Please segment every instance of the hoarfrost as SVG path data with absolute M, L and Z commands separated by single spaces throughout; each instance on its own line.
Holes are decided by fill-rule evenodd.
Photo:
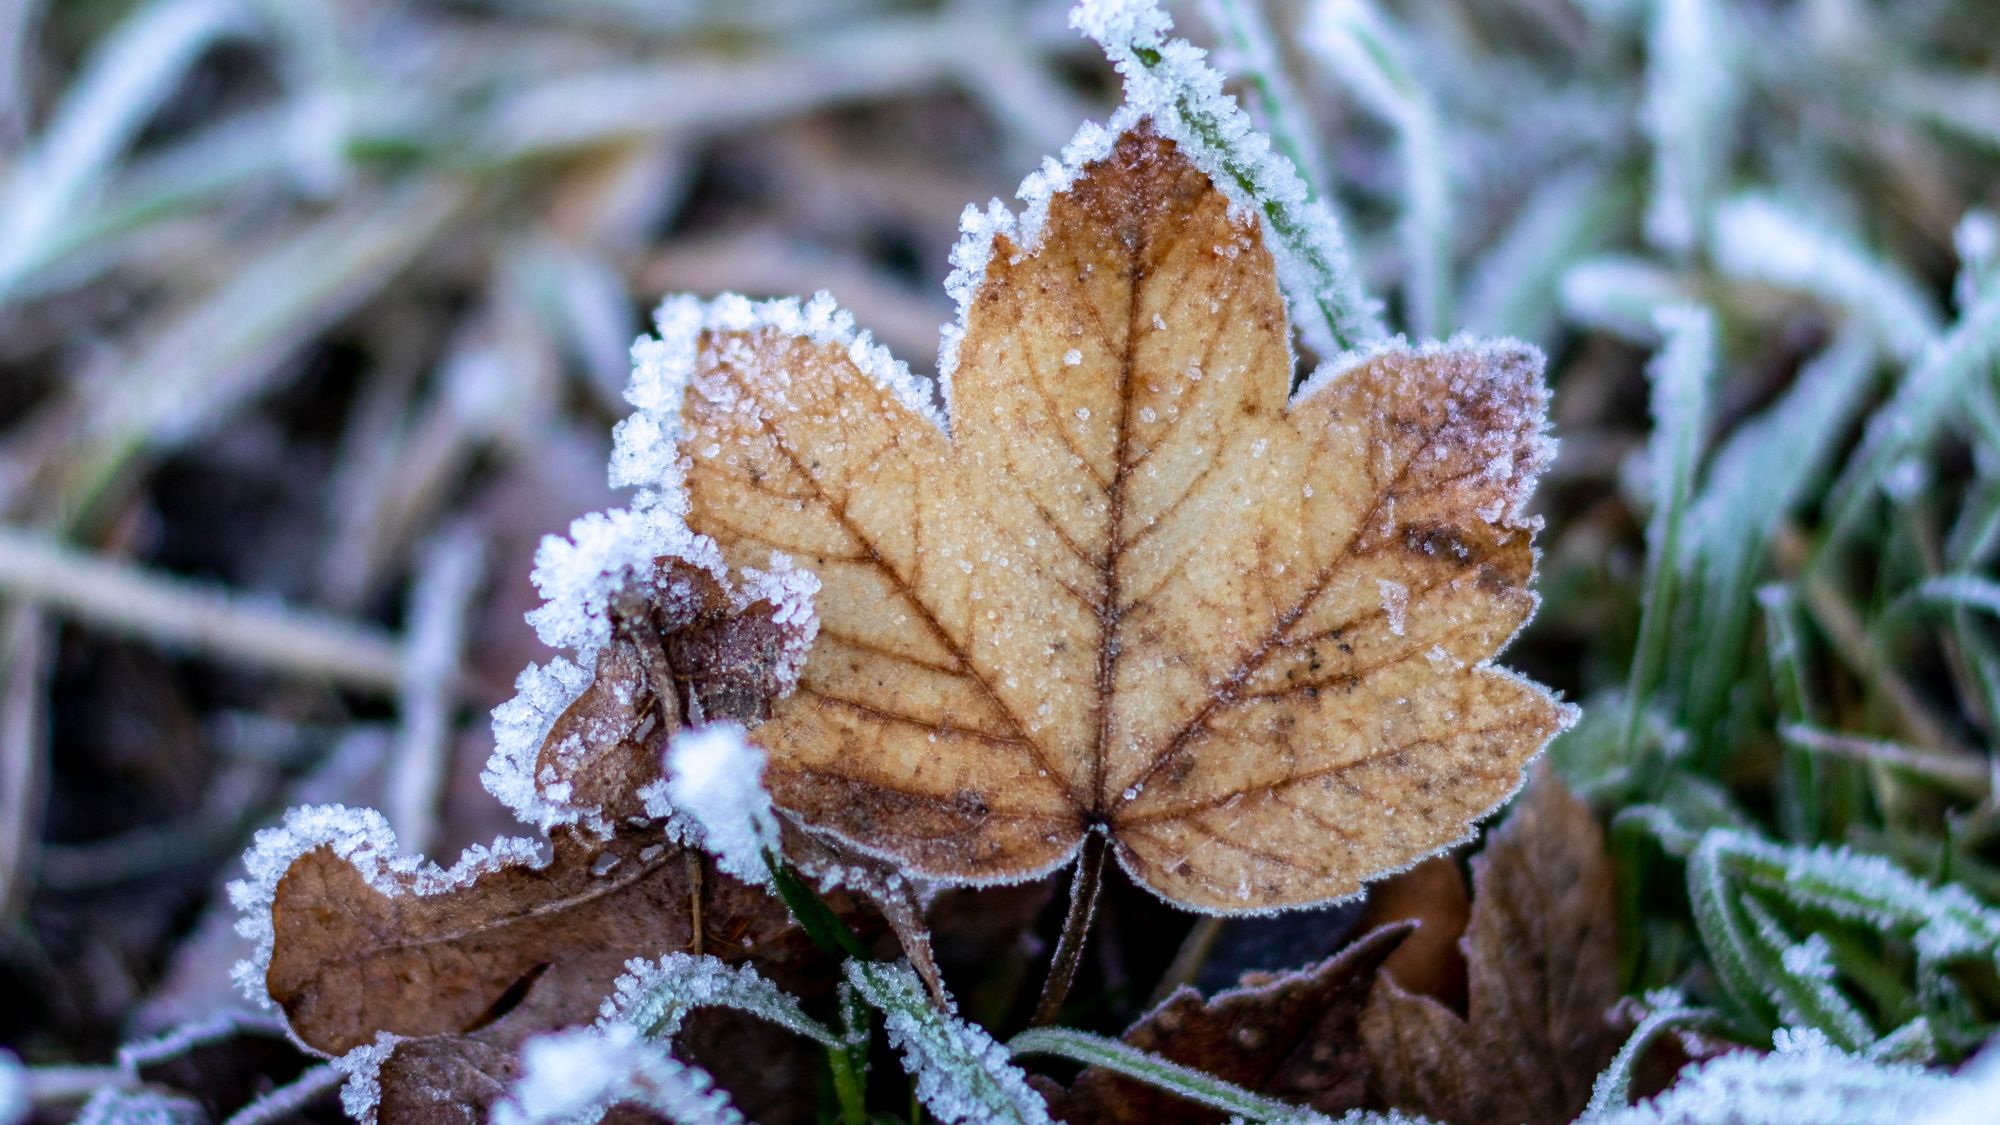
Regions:
M 783 642 L 772 672 L 781 697 L 794 690 L 819 630 L 819 621 L 813 602 L 822 585 L 814 572 L 797 566 L 788 556 L 773 553 L 768 570 L 744 569 L 740 586 L 732 596 L 739 611 L 761 600 L 773 606 L 772 621 L 784 629 Z
M 679 408 L 703 362 L 703 337 L 722 334 L 799 339 L 843 349 L 850 364 L 860 373 L 888 390 L 901 404 L 943 429 L 945 424 L 926 385 L 854 323 L 851 313 L 839 307 L 830 294 L 822 290 L 804 303 L 795 298 L 755 301 L 736 294 L 725 294 L 708 301 L 686 295 L 668 297 L 654 315 L 658 337 L 642 340 L 634 347 L 634 374 L 625 396 L 639 412 L 617 428 L 611 475 L 613 485 L 642 487 L 641 506 L 656 502 L 678 513 L 684 510 L 682 467 L 675 446 L 682 433 Z M 730 359 L 755 360 L 753 350 L 730 350 Z M 784 379 L 782 370 L 750 373 Z M 719 389 L 705 386 L 692 388 L 705 394 Z
M 284 1029 L 281 1022 L 268 1016 L 242 1011 L 228 1011 L 182 1024 L 160 1034 L 121 1045 L 115 1055 L 118 1070 L 135 1077 L 142 1068 L 152 1066 L 245 1032 L 279 1033 Z
M 1029 1087 L 1022 1071 L 1010 1062 L 1007 1052 L 981 1029 L 958 1018 L 956 1013 L 941 1013 L 932 1007 L 919 979 L 907 965 L 850 960 L 846 967 L 848 978 L 865 1000 L 884 1013 L 886 1030 L 892 1045 L 901 1052 L 904 1066 L 916 1080 L 918 1098 L 935 1117 L 949 1125 L 965 1122 L 1015 1122 L 1021 1125 L 1052 1125 L 1043 1099 Z
M 674 1060 L 663 1045 L 643 1038 L 630 1024 L 574 1029 L 528 1039 L 522 1049 L 522 1073 L 505 1100 L 495 1107 L 492 1118 L 495 1125 L 594 1125 L 613 1104 L 631 1103 L 656 1111 L 679 1125 L 740 1125 L 744 1120 L 704 1070 Z
M 1933 885 L 1906 872 L 1886 858 L 1841 847 L 1803 848 L 1772 843 L 1738 829 L 1718 828 L 1705 833 L 1701 847 L 1712 848 L 1738 877 L 1801 906 L 1885 929 L 1912 934 L 1919 953 L 1932 962 L 1980 955 L 2000 963 L 2000 912 L 1986 906 L 1957 884 Z
M 572 804 L 552 765 L 537 774 L 537 763 L 554 723 L 590 684 L 598 651 L 610 640 L 611 610 L 617 600 L 636 596 L 668 608 L 694 597 L 678 567 L 694 567 L 728 590 L 733 610 L 740 613 L 756 602 L 768 602 L 783 639 L 773 672 L 780 696 L 793 690 L 819 629 L 812 602 L 819 589 L 819 578 L 782 555 L 772 554 L 768 570 L 745 569 L 733 585 L 715 542 L 686 528 L 675 504 L 653 495 L 641 495 L 638 508 L 588 514 L 572 523 L 569 538 L 548 537 L 538 551 L 534 582 L 547 600 L 527 618 L 548 645 L 572 649 L 577 660 L 557 656 L 544 666 L 530 665 L 516 681 L 516 696 L 493 711 L 495 748 L 481 779 L 488 791 L 525 821 L 548 831 L 559 825 L 577 824 L 603 837 L 612 831 L 600 809 Z M 557 746 L 558 757 L 584 747 Z
M 1405 619 L 1409 598 L 1409 589 L 1402 583 L 1387 579 L 1377 579 L 1382 609 L 1391 635 L 1405 636 Z
M 674 952 L 653 961 L 636 958 L 625 963 L 627 972 L 616 980 L 612 993 L 600 1006 L 599 1025 L 627 1024 L 649 1038 L 670 1042 L 689 1012 L 698 1007 L 724 1006 L 751 1013 L 832 1048 L 844 1046 L 841 1038 L 805 1014 L 798 1001 L 747 965 L 732 967 L 715 957 Z
M 766 760 L 763 751 L 748 741 L 743 726 L 724 720 L 675 734 L 670 744 L 666 794 L 674 810 L 685 815 L 699 828 L 702 845 L 716 857 L 719 869 L 749 884 L 767 884 L 771 880 L 768 857 L 780 851 L 779 830 L 769 794 L 761 782 Z
M 636 510 L 616 509 L 588 514 L 572 522 L 568 538 L 547 536 L 538 548 L 532 580 L 546 602 L 527 616 L 545 645 L 574 652 L 586 668 L 610 637 L 612 602 L 629 591 L 654 592 L 661 579 L 660 558 L 679 559 L 709 571 L 721 583 L 727 578 L 720 554 L 713 542 L 692 532 L 673 511 L 650 505 Z
M 268 1009 L 271 1005 L 265 983 L 274 947 L 272 909 L 278 884 L 296 859 L 323 846 L 354 867 L 368 886 L 386 895 L 436 895 L 466 886 L 487 872 L 515 865 L 541 866 L 546 860 L 540 844 L 527 838 L 503 837 L 488 845 L 475 845 L 465 850 L 451 868 L 445 869 L 423 857 L 401 854 L 393 831 L 380 812 L 337 805 L 299 806 L 288 811 L 281 826 L 259 831 L 244 859 L 248 877 L 229 884 L 229 895 L 240 916 L 236 928 L 253 946 L 253 955 L 234 966 L 233 977 L 245 996 Z
M 1917 284 L 1893 265 L 1868 252 L 1843 233 L 1829 230 L 1773 199 L 1758 194 L 1732 199 L 1717 211 L 1712 239 L 1715 258 L 1722 270 L 1740 277 L 1762 280 L 1818 295 L 1873 324 L 1890 350 L 1903 361 L 1913 360 L 1940 333 L 1940 316 Z
M 983 281 L 996 239 L 1005 235 L 1020 253 L 1032 253 L 1038 247 L 1052 199 L 1070 189 L 1085 166 L 1109 156 L 1118 136 L 1137 125 L 1144 115 L 1124 106 L 1104 125 L 1086 121 L 1057 158 L 1044 158 L 1042 165 L 1024 179 L 1015 193 L 1023 208 L 1018 215 L 999 199 L 992 199 L 984 209 L 968 204 L 959 223 L 961 238 L 950 253 L 951 270 L 944 286 L 957 307 L 956 319 L 942 328 L 938 366 L 942 395 L 949 413 L 952 379 L 956 370 L 959 349 L 973 301 Z
M 1511 337 L 1480 337 L 1461 333 L 1447 341 L 1429 341 L 1414 346 L 1399 336 L 1358 348 L 1318 367 L 1293 395 L 1293 403 L 1306 401 L 1358 367 L 1380 362 L 1412 366 L 1448 363 L 1452 395 L 1492 403 L 1523 403 L 1523 409 L 1539 416 L 1545 408 L 1545 394 L 1535 389 L 1546 361 L 1541 350 L 1533 345 Z M 1486 460 L 1489 479 L 1512 482 L 1500 506 L 1477 513 L 1491 524 L 1530 522 L 1525 512 L 1537 475 L 1555 457 L 1555 439 L 1538 432 L 1519 453 L 1527 460 L 1519 473 L 1515 462 L 1518 418 L 1489 415 L 1483 424 L 1456 418 L 1437 437 L 1438 445 L 1477 451 Z
M 1692 300 L 1695 292 L 1682 276 L 1644 259 L 1622 255 L 1600 255 L 1575 264 L 1564 272 L 1558 284 L 1559 302 L 1566 316 L 1581 326 L 1614 334 L 1634 343 L 1650 346 L 1659 340 L 1655 316 L 1660 309 Z
M 378 1121 L 381 1096 L 380 1070 L 401 1040 L 398 1036 L 386 1031 L 379 1031 L 373 1043 L 357 1047 L 332 1060 L 332 1065 L 346 1076 L 340 1094 L 343 1110 L 360 1125 L 374 1125 Z
M 1657 0 L 1648 37 L 1647 86 L 1644 119 L 1654 143 L 1653 182 L 1645 219 L 1646 236 L 1658 247 L 1680 254 L 1691 252 L 1704 236 L 1709 202 L 1726 159 L 1735 108 L 1739 99 L 1735 44 L 1725 7 L 1716 0 Z
M 558 824 L 589 820 L 589 810 L 570 805 L 560 798 L 567 795 L 535 773 L 536 761 L 553 724 L 591 682 L 591 673 L 568 659 L 557 656 L 545 665 L 529 664 L 515 681 L 516 696 L 492 711 L 495 748 L 480 778 L 486 789 L 522 819 L 546 831 Z
M 1897 388 L 1891 399 L 1870 418 L 1860 447 L 1837 482 L 1829 506 L 1836 528 L 1849 524 L 1863 499 L 1910 450 L 1921 448 L 1942 428 L 1952 411 L 1987 370 L 2000 348 L 2000 286 L 1988 285 L 1963 312 L 1958 322 L 1928 347 Z
M 1275 150 L 1223 87 L 1223 76 L 1206 62 L 1206 54 L 1184 40 L 1167 38 L 1174 25 L 1154 0 L 1084 0 L 1071 11 L 1070 24 L 1098 43 L 1124 79 L 1125 103 L 1110 124 L 1111 137 L 1146 117 L 1216 183 L 1240 215 L 1258 215 L 1279 270 L 1294 325 L 1308 346 L 1327 359 L 1384 335 L 1374 306 L 1363 297 L 1335 218 L 1310 192 L 1289 160 Z M 1072 153 L 1098 143 L 1107 151 L 1110 140 L 1085 127 L 1057 169 L 1073 175 Z M 1021 196 L 1031 213 L 1046 213 L 1045 186 L 1024 183 Z M 988 213 L 1006 211 L 996 203 Z M 955 357 L 955 340 L 947 351 Z
M 1815 1030 L 1782 1029 L 1774 1035 L 1775 1051 L 1767 1056 L 1741 1050 L 1685 1069 L 1669 1090 L 1646 1103 L 1591 1120 L 1612 1125 L 1902 1125 L 1948 1089 L 1948 1078 L 1913 1066 L 1876 1063 L 1841 1051 Z
M 209 1118 L 203 1107 L 194 1101 L 151 1090 L 129 1090 L 107 1087 L 97 1091 L 87 1100 L 74 1120 L 74 1125 L 205 1125 Z
M 1941 1094 L 1928 1105 L 1917 1125 L 1985 1125 L 1991 1120 L 1994 1106 L 2000 1103 L 2000 1043 L 1991 1043 L 1963 1067 Z

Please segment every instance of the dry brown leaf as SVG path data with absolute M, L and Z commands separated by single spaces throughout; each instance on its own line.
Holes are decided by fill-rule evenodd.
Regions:
M 673 591 L 671 597 L 628 595 L 610 608 L 611 640 L 598 655 L 592 681 L 553 722 L 533 764 L 536 784 L 545 790 L 560 786 L 568 806 L 596 810 L 605 822 L 616 823 L 647 814 L 641 790 L 662 776 L 661 748 L 667 734 L 687 723 L 726 718 L 753 725 L 768 717 L 771 700 L 782 692 L 779 671 L 788 630 L 773 619 L 775 607 L 767 599 L 741 604 L 706 570 L 683 560 L 663 559 L 656 588 Z
M 1173 144 L 1140 125 L 1048 201 L 1046 221 L 1027 247 L 996 234 L 957 348 L 947 436 L 914 385 L 827 306 L 668 303 L 634 394 L 658 411 L 635 422 L 678 442 L 691 525 L 744 567 L 782 551 L 818 574 L 821 629 L 797 690 L 758 731 L 777 803 L 807 821 L 933 877 L 1004 882 L 1052 869 L 1101 828 L 1134 878 L 1175 903 L 1216 911 L 1264 910 L 1331 899 L 1456 840 L 1518 785 L 1522 766 L 1569 715 L 1539 686 L 1485 664 L 1532 612 L 1533 521 L 1521 510 L 1549 453 L 1539 355 L 1523 345 L 1387 347 L 1288 399 L 1293 365 L 1284 306 L 1261 234 Z
M 548 1027 L 591 1019 L 626 959 L 694 948 L 691 866 L 687 850 L 664 844 L 655 830 L 628 832 L 601 843 L 558 837 L 552 861 L 541 867 L 518 863 L 487 870 L 463 886 L 423 894 L 418 876 L 362 870 L 328 846 L 301 855 L 278 884 L 273 910 L 276 940 L 265 983 L 303 1042 L 333 1055 L 373 1042 L 379 1031 L 415 1036 L 472 1032 L 497 1018 L 530 994 Z M 793 927 L 785 908 L 765 891 L 725 878 L 703 861 L 700 874 L 706 951 L 740 961 L 747 945 L 769 954 Z M 539 978 L 561 965 L 564 989 Z M 574 972 L 579 959 L 594 963 L 598 972 Z
M 1193 988 L 1182 988 L 1125 1032 L 1125 1043 L 1247 1088 L 1334 1116 L 1364 1105 L 1369 1063 L 1358 1038 L 1358 1022 L 1381 965 L 1411 930 L 1406 924 L 1376 929 L 1320 964 L 1289 973 L 1246 976 L 1240 987 L 1205 1000 Z M 1067 1091 L 1051 1098 L 1051 1109 L 1071 1125 L 1206 1125 L 1227 1116 L 1098 1068 L 1087 1068 Z
M 1571 1122 L 1587 1104 L 1593 1081 L 1618 1048 L 1620 1031 L 1611 1013 L 1619 998 L 1616 906 L 1611 865 L 1595 817 L 1550 774 L 1544 773 L 1474 861 L 1471 920 L 1462 943 L 1468 966 L 1469 1007 L 1463 1017 L 1429 997 L 1411 994 L 1384 975 L 1371 998 L 1361 1029 L 1375 1063 L 1375 1086 L 1389 1104 L 1456 1125 Z
M 373 1093 L 372 1118 L 385 1122 L 476 1122 L 518 1072 L 517 1048 L 529 1035 L 590 1021 L 631 958 L 692 949 L 735 962 L 750 960 L 779 985 L 808 996 L 828 988 L 832 972 L 777 899 L 720 873 L 706 856 L 669 842 L 641 790 L 660 778 L 662 745 L 685 720 L 726 717 L 755 723 L 784 686 L 804 628 L 796 613 L 772 600 L 794 595 L 783 576 L 759 575 L 732 592 L 712 567 L 669 555 L 629 582 L 603 609 L 609 626 L 589 683 L 578 685 L 561 710 L 520 710 L 514 720 L 539 723 L 523 760 L 503 762 L 520 782 L 509 803 L 558 827 L 544 842 L 508 838 L 467 852 L 450 871 L 399 853 L 394 835 L 378 813 L 331 806 L 297 808 L 246 857 L 253 878 L 232 890 L 253 918 L 269 918 L 270 929 L 247 971 L 284 1013 L 300 1042 L 329 1054 L 344 1054 Z M 811 1100 L 811 1069 L 794 1043 L 704 1012 L 683 1032 L 681 1048 L 725 1079 L 760 1078 L 754 1099 L 767 1121 L 798 1119 L 797 1094 Z M 756 1068 L 773 1066 L 806 1081 L 778 1081 Z M 853 897 L 836 893 L 829 905 L 852 915 Z M 734 1057 L 745 1042 L 757 1042 L 754 1061 Z M 727 1028 L 727 1045 L 711 1041 L 716 1026 Z
M 527 1031 L 538 1030 L 529 1020 L 514 1028 L 494 1026 L 474 1034 L 425 1037 L 395 1042 L 372 1075 L 379 1097 L 375 1118 L 383 1125 L 481 1125 L 523 1072 L 517 1045 Z M 719 1008 L 693 1012 L 673 1043 L 676 1056 L 709 1072 L 747 1118 L 765 1125 L 787 1125 L 815 1121 L 816 1084 L 799 1079 L 813 1075 L 818 1047 L 789 1032 L 742 1012 Z M 664 1119 L 636 1107 L 615 1105 L 602 1120 L 607 1125 L 635 1125 Z
M 1384 963 L 1382 971 L 1410 992 L 1429 996 L 1456 1010 L 1465 1009 L 1467 964 L 1458 944 L 1470 919 L 1470 896 L 1455 856 L 1436 856 L 1371 887 L 1359 926 L 1366 930 L 1403 921 L 1416 922 L 1417 928 Z

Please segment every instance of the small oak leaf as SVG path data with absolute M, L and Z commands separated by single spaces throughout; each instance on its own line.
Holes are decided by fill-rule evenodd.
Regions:
M 1544 689 L 1486 663 L 1533 612 L 1534 527 L 1522 509 L 1549 454 L 1540 355 L 1523 344 L 1388 346 L 1288 397 L 1294 371 L 1285 309 L 1260 227 L 1172 144 L 1141 121 L 1048 200 L 1038 236 L 994 235 L 962 328 L 947 390 L 948 434 L 912 382 L 820 298 L 810 305 L 669 302 L 660 340 L 642 349 L 626 443 L 673 441 L 679 461 L 659 482 L 686 502 L 688 523 L 743 566 L 782 552 L 819 576 L 821 631 L 798 685 L 758 730 L 776 803 L 806 822 L 930 876 L 973 883 L 1024 879 L 1060 865 L 1091 831 L 1105 831 L 1126 871 L 1171 902 L 1212 911 L 1266 910 L 1351 896 L 1369 878 L 1455 842 L 1519 785 L 1521 768 L 1570 716 Z
M 511 864 L 485 871 L 468 883 L 434 893 L 420 893 L 414 877 L 376 874 L 372 880 L 330 847 L 315 848 L 295 860 L 277 885 L 272 911 L 276 939 L 265 985 L 303 1043 L 333 1055 L 374 1041 L 378 1031 L 409 1037 L 473 1032 L 508 1012 L 514 1003 L 531 1003 L 546 1027 L 590 1020 L 628 958 L 694 947 L 692 896 L 700 879 L 705 945 L 710 953 L 742 959 L 746 943 L 769 957 L 793 926 L 783 906 L 762 890 L 728 879 L 704 861 L 697 875 L 689 851 L 663 844 L 655 831 L 627 831 L 601 842 L 560 835 L 547 865 Z
M 1468 966 L 1468 1009 L 1463 1017 L 1430 997 L 1410 993 L 1385 973 L 1378 982 L 1361 1023 L 1378 1091 L 1389 1104 L 1455 1125 L 1534 1125 L 1572 1121 L 1587 1104 L 1595 1078 L 1617 1050 L 1621 1030 L 1613 1011 L 1619 999 L 1616 908 L 1612 870 L 1595 817 L 1546 771 L 1474 860 L 1471 919 L 1461 943 Z
M 1405 924 L 1376 929 L 1319 964 L 1287 973 L 1247 975 L 1239 988 L 1204 999 L 1192 988 L 1180 989 L 1124 1033 L 1123 1042 L 1254 1091 L 1334 1116 L 1365 1105 L 1369 1061 L 1358 1040 L 1358 1022 L 1381 965 L 1411 931 Z M 1099 1068 L 1086 1068 L 1068 1090 L 1050 1098 L 1053 1112 L 1072 1125 L 1209 1125 L 1227 1116 Z

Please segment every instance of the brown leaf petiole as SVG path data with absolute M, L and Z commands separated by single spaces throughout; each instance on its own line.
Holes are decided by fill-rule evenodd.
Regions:
M 1049 974 L 1032 1020 L 1031 1026 L 1045 1026 L 1055 1022 L 1074 982 L 1101 885 L 1106 851 L 1106 837 L 1102 832 L 1092 831 L 1086 835 L 1072 880 L 1070 906 L 1051 963 Z

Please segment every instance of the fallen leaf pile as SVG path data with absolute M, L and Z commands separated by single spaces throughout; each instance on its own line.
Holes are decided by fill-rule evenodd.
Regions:
M 662 834 L 661 746 L 680 726 L 726 717 L 752 726 L 800 860 L 867 886 L 935 989 L 911 874 L 964 883 L 1014 882 L 1053 869 L 1098 830 L 1137 881 L 1179 905 L 1220 912 L 1268 910 L 1334 899 L 1457 840 L 1519 784 L 1522 766 L 1571 716 L 1543 688 L 1487 663 L 1534 611 L 1532 485 L 1550 455 L 1539 354 L 1520 344 L 1387 345 L 1313 379 L 1295 395 L 1285 307 L 1258 224 L 1145 122 L 1112 137 L 1021 224 L 961 252 L 969 301 L 945 370 L 949 434 L 922 386 L 854 331 L 830 303 L 668 302 L 659 340 L 643 346 L 613 479 L 647 486 L 632 512 L 580 521 L 575 544 L 552 546 L 538 631 L 584 655 L 523 675 L 522 698 L 495 718 L 518 738 L 498 752 L 488 786 L 549 837 L 476 849 L 450 871 L 398 855 L 385 823 L 345 809 L 299 809 L 253 853 L 244 903 L 271 927 L 253 974 L 306 1045 L 339 1056 L 385 1121 L 477 1121 L 517 1073 L 525 1036 L 589 1020 L 628 958 L 688 948 L 755 963 L 779 985 L 808 996 L 832 982 L 780 905 Z M 1450 1014 L 1378 989 L 1368 1047 L 1389 1027 L 1401 1054 L 1364 1053 L 1356 1027 L 1371 980 L 1408 928 L 1385 928 L 1328 962 L 1207 1001 L 1184 991 L 1131 1030 L 1129 1042 L 1329 1112 L 1359 1104 L 1374 1069 L 1436 1073 Z M 698 1026 L 676 1047 L 711 1068 L 752 1116 L 787 1116 L 761 1100 L 814 1067 L 724 1013 L 725 1049 L 707 1052 Z M 1060 1098 L 1084 1121 L 1207 1119 L 1170 1097 L 1089 1070 Z M 649 521 L 696 554 L 597 563 L 602 534 Z M 1493 966 L 1475 960 L 1470 1057 L 1484 1041 Z M 791 595 L 817 582 L 816 617 Z M 1483 908 L 1527 891 L 1508 883 Z
M 765 600 L 737 606 L 710 573 L 664 557 L 655 588 L 615 609 L 611 640 L 598 655 L 595 678 L 551 724 L 534 775 L 553 803 L 597 807 L 618 829 L 605 837 L 577 826 L 559 827 L 538 847 L 504 841 L 472 852 L 450 873 L 396 855 L 394 839 L 377 815 L 335 808 L 294 810 L 283 829 L 259 839 L 282 871 L 253 913 L 269 912 L 272 940 L 260 981 L 302 1043 L 336 1057 L 395 1038 L 348 1061 L 371 1069 L 379 1121 L 480 1121 L 518 1072 L 517 1046 L 529 1035 L 590 1021 L 629 959 L 688 949 L 756 963 L 762 973 L 804 995 L 829 988 L 833 973 L 771 894 L 722 875 L 700 851 L 668 842 L 639 792 L 660 776 L 660 746 L 691 715 L 756 722 L 780 687 L 775 670 L 789 639 Z M 776 1029 L 720 1011 L 698 1015 L 678 1047 L 744 1089 L 743 1107 L 768 1117 L 780 1109 L 759 1099 L 793 1089 L 813 1071 L 807 1049 Z
M 1596 819 L 1551 775 L 1543 774 L 1473 862 L 1473 900 L 1469 925 L 1461 942 L 1467 965 L 1469 1008 L 1463 1016 L 1428 996 L 1408 992 L 1386 973 L 1377 984 L 1360 1027 L 1375 1068 L 1375 1086 L 1386 1103 L 1452 1125 L 1555 1125 L 1572 1121 L 1587 1104 L 1594 1079 L 1617 1051 L 1624 1030 L 1611 1012 L 1620 998 L 1613 872 Z
M 634 401 L 656 404 L 652 427 L 677 439 L 691 524 L 740 566 L 783 552 L 819 577 L 822 629 L 794 694 L 758 730 L 776 803 L 811 824 L 932 877 L 985 882 L 1025 879 L 1065 862 L 1091 830 L 1105 830 L 1124 868 L 1167 900 L 1206 911 L 1265 910 L 1350 896 L 1368 879 L 1455 841 L 1518 785 L 1522 766 L 1569 716 L 1541 687 L 1486 664 L 1533 611 L 1534 521 L 1522 509 L 1549 454 L 1539 354 L 1522 345 L 1386 347 L 1288 397 L 1294 366 L 1282 296 L 1259 228 L 1171 143 L 1141 122 L 1049 199 L 1038 239 L 994 235 L 947 376 L 948 434 L 907 373 L 887 369 L 816 305 L 766 317 L 742 301 L 664 308 L 662 352 L 690 358 L 640 373 Z

